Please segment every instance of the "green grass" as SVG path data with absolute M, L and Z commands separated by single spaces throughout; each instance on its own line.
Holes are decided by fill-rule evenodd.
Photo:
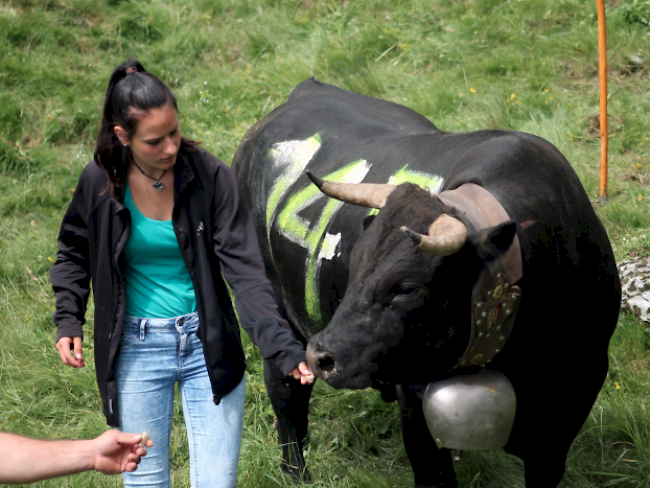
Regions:
M 92 349 L 92 319 L 86 325 L 86 368 L 79 371 L 63 367 L 54 348 L 53 299 L 47 272 L 55 255 L 58 227 L 82 167 L 91 159 L 107 79 L 114 67 L 132 55 L 169 85 L 178 97 L 183 132 L 229 163 L 246 129 L 285 100 L 295 85 L 311 76 L 356 91 L 410 106 L 447 132 L 499 128 L 535 133 L 553 142 L 570 160 L 594 203 L 598 201 L 599 171 L 597 24 L 594 0 L 141 0 L 0 0 L 0 318 L 0 429 L 38 437 L 88 438 L 106 429 L 95 382 Z M 631 254 L 650 255 L 650 134 L 650 2 L 646 0 L 608 1 L 610 175 L 608 205 L 596 208 L 609 233 L 619 261 Z M 650 359 L 650 330 L 623 314 L 610 349 L 611 368 L 605 387 L 570 452 L 563 487 L 650 487 Z M 334 391 L 319 381 L 311 403 L 311 440 L 308 459 L 316 487 L 410 487 L 413 479 L 402 442 L 396 404 L 384 404 L 375 391 Z M 278 468 L 279 457 L 271 407 L 264 390 L 260 357 L 246 337 L 245 346 L 249 364 L 246 414 L 239 479 L 241 487 L 273 487 L 289 485 Z M 467 454 L 456 466 L 461 487 L 523 487 L 523 466 L 517 459 L 499 451 Z M 176 407 L 171 448 L 174 486 L 189 486 L 189 462 L 182 412 Z M 120 478 L 89 473 L 36 484 L 48 487 L 122 486 Z M 647 61 L 639 67 L 628 59 L 632 53 Z

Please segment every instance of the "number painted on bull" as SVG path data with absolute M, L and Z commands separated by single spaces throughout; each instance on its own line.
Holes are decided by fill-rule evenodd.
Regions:
M 311 320 L 322 326 L 319 291 L 319 277 L 320 267 L 323 259 L 331 260 L 335 257 L 336 249 L 341 239 L 341 233 L 333 234 L 328 233 L 329 224 L 343 205 L 340 201 L 332 199 L 327 203 L 316 221 L 310 222 L 299 216 L 301 212 L 322 198 L 328 198 L 314 185 L 310 184 L 295 194 L 288 197 L 282 207 L 280 203 L 302 174 L 321 146 L 321 136 L 317 134 L 304 140 L 287 141 L 275 144 L 269 152 L 268 156 L 272 161 L 274 167 L 282 169 L 282 174 L 273 184 L 266 209 L 267 237 L 270 241 L 270 230 L 275 226 L 284 237 L 307 250 L 305 282 L 305 308 Z M 414 183 L 433 193 L 438 193 L 444 180 L 439 176 L 409 169 L 407 164 L 389 178 L 388 183 L 397 185 L 407 182 Z M 362 183 L 372 165 L 363 159 L 351 163 L 328 175 L 318 175 L 329 181 L 352 183 Z M 370 214 L 379 212 L 373 209 Z
M 341 241 L 341 234 L 331 235 L 327 231 L 330 222 L 338 210 L 343 206 L 344 202 L 333 199 L 329 199 L 317 222 L 311 224 L 303 219 L 298 213 L 319 199 L 325 197 L 315 185 L 310 184 L 299 192 L 288 199 L 286 205 L 279 214 L 277 220 L 278 229 L 288 239 L 299 244 L 307 250 L 307 261 L 305 281 L 305 302 L 306 310 L 310 318 L 318 324 L 322 324 L 318 288 L 320 265 L 323 259 L 333 259 L 337 244 Z M 364 160 L 360 160 L 326 176 L 326 180 L 347 183 L 360 183 L 364 179 L 370 168 L 369 164 Z
M 281 176 L 274 182 L 267 205 L 266 216 L 267 239 L 270 234 L 271 225 L 272 221 L 278 210 L 278 205 L 283 196 L 304 172 L 306 167 L 321 146 L 321 139 L 319 133 L 302 141 L 299 140 L 287 141 L 275 144 L 270 150 L 268 156 L 273 163 L 273 167 L 277 167 L 282 169 Z

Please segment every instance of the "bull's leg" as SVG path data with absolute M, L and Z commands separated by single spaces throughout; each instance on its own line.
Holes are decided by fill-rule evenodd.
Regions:
M 565 466 L 563 460 L 549 459 L 540 452 L 536 459 L 529 459 L 524 461 L 525 469 L 525 484 L 526 488 L 550 488 L 557 487 L 561 480 L 565 470 Z
M 264 361 L 264 375 L 266 388 L 272 404 L 277 420 L 278 433 L 283 455 L 282 468 L 298 481 L 309 483 L 311 482 L 302 452 L 308 441 L 307 427 L 308 423 L 308 408 L 312 385 L 301 385 L 299 381 L 284 377 L 273 361 Z
M 411 386 L 397 385 L 397 391 L 401 414 L 405 447 L 414 472 L 416 488 L 434 487 L 457 488 L 455 472 L 452 463 L 451 452 L 447 449 L 439 449 L 432 438 L 427 427 L 422 406 L 422 397 L 425 386 Z

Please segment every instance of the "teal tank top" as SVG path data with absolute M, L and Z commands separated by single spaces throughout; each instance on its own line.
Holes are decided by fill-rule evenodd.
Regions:
M 182 258 L 178 242 L 171 221 L 160 221 L 148 218 L 139 211 L 132 198 L 128 183 L 125 192 L 125 204 L 131 214 L 131 232 L 123 251 L 125 255 L 126 265 L 126 272 L 124 277 L 126 294 L 126 315 L 150 318 L 167 318 L 192 313 L 197 310 L 195 293 L 190 275 Z

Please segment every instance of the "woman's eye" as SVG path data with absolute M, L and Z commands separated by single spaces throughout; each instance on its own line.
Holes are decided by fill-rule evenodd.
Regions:
M 160 140 L 155 140 L 157 141 L 147 141 L 147 144 L 151 146 L 155 146 L 159 144 Z

